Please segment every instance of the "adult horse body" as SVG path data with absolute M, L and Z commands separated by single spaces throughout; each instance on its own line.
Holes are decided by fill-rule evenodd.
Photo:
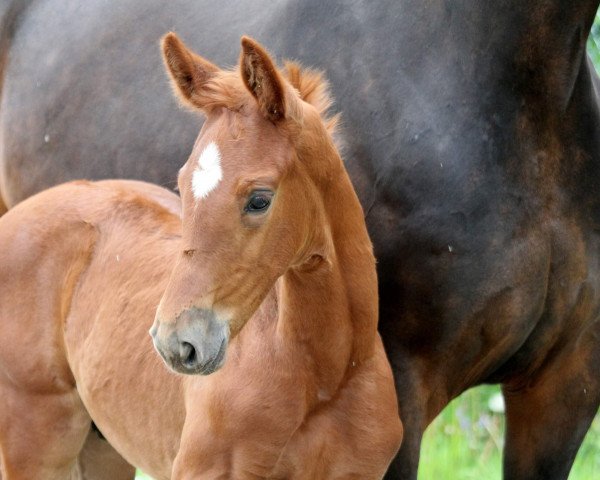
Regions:
M 244 38 L 239 72 L 224 72 L 192 53 L 172 33 L 164 41 L 165 59 L 182 97 L 207 113 L 207 121 L 179 178 L 183 203 L 172 193 L 153 185 L 129 181 L 65 184 L 37 195 L 6 213 L 0 223 L 0 460 L 4 480 L 106 479 L 102 464 L 98 472 L 76 462 L 93 421 L 120 454 L 158 479 L 254 479 L 263 478 L 316 479 L 381 479 L 400 446 L 402 432 L 392 374 L 377 329 L 378 302 L 375 263 L 360 204 L 320 114 L 328 102 L 320 76 L 288 66 L 292 89 L 257 42 Z M 168 374 L 146 335 L 163 294 L 151 333 L 156 347 L 167 365 L 178 372 L 210 375 L 183 376 Z M 124 479 L 133 474 L 126 465 Z
M 218 2 L 218 8 L 207 2 L 105 1 L 67 2 L 5 2 L 3 90 L 0 108 L 2 195 L 9 206 L 50 184 L 76 177 L 129 176 L 170 185 L 197 127 L 158 93 L 163 80 L 156 75 L 155 39 L 168 27 L 177 30 L 191 45 L 201 45 L 208 58 L 231 64 L 233 38 L 242 33 L 254 34 L 276 52 L 328 70 L 337 102 L 344 113 L 345 159 L 365 210 L 378 261 L 382 333 L 394 370 L 406 437 L 389 478 L 416 478 L 421 433 L 448 401 L 469 387 L 486 382 L 503 383 L 507 406 L 507 433 L 504 462 L 506 478 L 564 479 L 599 403 L 597 327 L 598 284 L 597 241 L 599 164 L 598 113 L 594 73 L 585 62 L 585 39 L 598 5 L 595 1 L 552 0 L 481 2 L 464 1 L 340 1 Z

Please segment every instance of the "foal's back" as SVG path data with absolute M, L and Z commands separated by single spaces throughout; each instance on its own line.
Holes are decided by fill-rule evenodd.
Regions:
M 91 415 L 103 421 L 103 412 L 93 412 L 96 401 L 113 404 L 111 424 L 118 431 L 122 443 L 114 447 L 126 454 L 140 438 L 134 438 L 135 432 L 159 429 L 166 433 L 156 441 L 154 465 L 140 458 L 140 465 L 155 471 L 167 470 L 178 446 L 179 417 L 183 419 L 179 379 L 167 373 L 153 349 L 147 333 L 154 316 L 154 311 L 166 284 L 179 237 L 179 197 L 159 187 L 134 181 L 108 181 L 99 183 L 77 182 L 63 185 L 41 193 L 17 206 L 0 219 L 0 416 L 0 447 L 10 463 L 5 466 L 11 478 L 53 478 L 59 465 L 67 476 L 90 430 Z M 121 413 L 133 403 L 141 410 L 153 409 L 144 395 L 149 385 L 165 394 L 160 400 L 168 405 L 172 415 L 140 415 L 133 419 Z M 27 418 L 31 429 L 11 428 L 11 419 Z M 61 442 L 40 433 L 47 429 L 53 432 L 60 428 Z M 119 365 L 119 376 L 106 366 L 110 359 L 110 365 Z M 47 468 L 36 463 L 38 458 L 46 458 Z M 146 429 L 136 424 L 143 417 Z

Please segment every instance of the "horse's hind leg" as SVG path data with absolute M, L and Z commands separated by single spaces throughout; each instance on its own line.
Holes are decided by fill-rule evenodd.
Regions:
M 1 153 L 0 154 L 0 216 L 1 216 L 8 211 L 8 203 L 5 197 L 6 191 L 6 185 L 4 181 L 3 166 L 3 161 Z M 0 145 L 0 151 L 2 150 Z M 1 476 L 0 479 L 1 480 Z
M 90 418 L 82 404 L 75 388 L 60 391 L 50 388 L 40 391 L 24 390 L 11 385 L 10 379 L 0 377 L 0 453 L 2 480 L 70 480 L 79 479 L 80 475 L 77 457 L 83 446 L 91 424 Z
M 97 432 L 90 430 L 78 460 L 82 480 L 132 480 L 135 476 L 135 469 L 121 457 L 107 441 L 101 438 Z
M 580 445 L 597 411 L 600 400 L 600 345 L 595 345 L 591 334 L 586 345 L 583 341 L 569 352 L 561 352 L 526 386 L 515 391 L 510 386 L 504 385 L 507 427 L 504 457 L 504 479 L 509 480 L 566 480 Z

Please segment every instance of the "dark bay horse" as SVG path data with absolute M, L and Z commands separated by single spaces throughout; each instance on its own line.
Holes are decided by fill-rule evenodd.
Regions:
M 346 164 L 364 208 L 378 263 L 382 336 L 393 367 L 405 431 L 404 443 L 388 477 L 416 479 L 421 436 L 426 426 L 450 400 L 474 384 L 502 383 L 508 407 L 504 467 L 506 479 L 564 479 L 600 401 L 597 312 L 599 295 L 597 221 L 600 217 L 597 189 L 600 179 L 600 152 L 596 76 L 585 59 L 585 42 L 598 1 L 535 0 L 467 1 L 383 0 L 375 3 L 364 0 L 219 2 L 142 0 L 104 1 L 5 1 L 2 5 L 2 101 L 0 105 L 0 190 L 8 206 L 45 187 L 72 178 L 134 177 L 170 186 L 197 132 L 197 119 L 182 112 L 162 92 L 166 80 L 157 74 L 160 60 L 155 43 L 164 30 L 174 29 L 215 62 L 234 64 L 237 52 L 232 47 L 240 34 L 253 34 L 281 57 L 288 56 L 327 70 L 342 117 Z
M 243 37 L 239 68 L 225 72 L 188 50 L 173 33 L 164 39 L 165 61 L 182 100 L 206 113 L 206 120 L 189 159 L 180 172 L 181 210 L 177 196 L 157 186 L 133 181 L 77 182 L 50 189 L 13 208 L 0 219 L 0 448 L 3 480 L 98 479 L 106 474 L 82 468 L 78 459 L 93 422 L 125 459 L 160 480 L 211 479 L 381 479 L 400 446 L 402 431 L 392 373 L 377 329 L 378 299 L 375 260 L 360 204 L 330 135 L 336 119 L 322 118 L 329 102 L 321 76 L 290 63 L 284 76 L 257 42 Z M 149 328 L 160 356 L 171 369 L 194 376 L 173 375 L 165 369 L 146 334 Z

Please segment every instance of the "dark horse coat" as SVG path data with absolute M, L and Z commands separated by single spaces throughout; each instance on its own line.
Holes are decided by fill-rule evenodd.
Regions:
M 595 76 L 585 57 L 585 42 L 599 2 L 556 0 L 447 1 L 393 0 L 212 2 L 141 0 L 114 1 L 2 1 L 2 101 L 0 107 L 0 186 L 8 207 L 36 191 L 71 178 L 133 177 L 173 186 L 178 167 L 183 164 L 201 120 L 178 109 L 168 92 L 158 49 L 158 38 L 168 30 L 177 31 L 189 45 L 219 63 L 235 63 L 240 34 L 252 34 L 278 55 L 292 57 L 326 70 L 343 117 L 346 162 L 364 207 L 379 263 L 381 307 L 380 328 L 394 369 L 405 432 L 404 443 L 388 478 L 415 478 L 422 431 L 452 398 L 477 383 L 502 383 L 507 405 L 507 434 L 504 463 L 506 479 L 564 479 L 600 402 L 600 236 L 600 142 Z

